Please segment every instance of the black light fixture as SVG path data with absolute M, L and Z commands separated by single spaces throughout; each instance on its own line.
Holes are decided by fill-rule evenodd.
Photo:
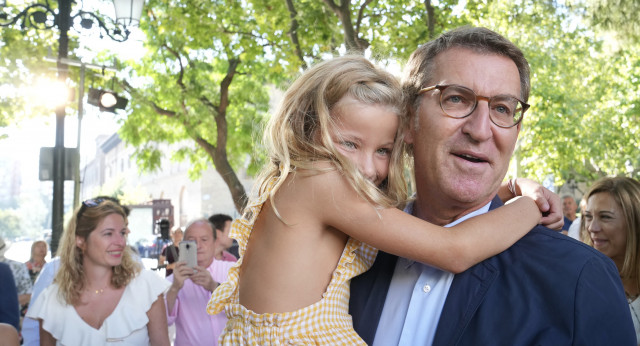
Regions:
M 115 113 L 115 109 L 125 109 L 128 103 L 128 99 L 118 96 L 115 92 L 92 88 L 90 88 L 88 93 L 87 102 L 92 105 L 99 107 L 100 111 L 104 112 L 108 112 Z

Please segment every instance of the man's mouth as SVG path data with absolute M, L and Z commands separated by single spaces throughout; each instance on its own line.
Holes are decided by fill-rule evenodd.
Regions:
M 476 163 L 480 163 L 487 162 L 487 160 L 471 155 L 465 154 L 453 154 L 456 156 L 468 161 Z

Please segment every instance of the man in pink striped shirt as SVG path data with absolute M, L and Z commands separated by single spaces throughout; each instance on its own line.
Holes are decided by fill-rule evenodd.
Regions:
M 197 244 L 197 266 L 190 268 L 183 262 L 177 262 L 172 275 L 166 278 L 173 283 L 165 295 L 168 321 L 169 325 L 176 323 L 176 331 L 175 346 L 196 345 L 217 345 L 218 338 L 225 326 L 227 319 L 224 312 L 216 315 L 209 315 L 206 311 L 207 304 L 214 289 L 222 282 L 227 281 L 228 271 L 234 262 L 223 261 L 214 259 L 216 249 L 214 231 L 210 222 L 204 218 L 190 222 L 185 231 L 184 240 L 194 240 Z

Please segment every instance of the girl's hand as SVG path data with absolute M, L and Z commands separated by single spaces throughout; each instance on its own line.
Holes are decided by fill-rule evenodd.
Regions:
M 559 196 L 541 185 L 537 182 L 533 180 L 524 178 L 514 178 L 508 182 L 508 188 L 514 196 L 528 196 L 534 200 L 543 216 L 540 221 L 540 224 L 546 227 L 560 231 L 564 223 L 561 200 Z

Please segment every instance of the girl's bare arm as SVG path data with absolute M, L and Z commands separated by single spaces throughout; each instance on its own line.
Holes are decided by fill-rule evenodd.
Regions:
M 456 273 L 461 272 L 483 260 L 504 251 L 540 222 L 541 214 L 535 202 L 530 197 L 520 197 L 512 199 L 509 204 L 483 215 L 477 216 L 451 228 L 446 228 L 434 225 L 396 209 L 377 209 L 358 195 L 342 175 L 335 171 L 303 179 L 311 198 L 303 202 L 311 204 L 326 225 L 337 229 L 348 235 L 371 245 L 383 251 L 425 263 Z

